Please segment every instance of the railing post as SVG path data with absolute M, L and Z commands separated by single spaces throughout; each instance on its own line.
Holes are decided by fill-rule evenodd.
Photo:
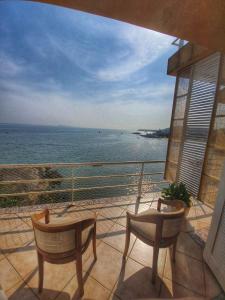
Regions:
M 141 197 L 142 191 L 142 183 L 143 179 L 144 167 L 144 163 L 141 164 L 141 169 L 140 174 L 138 186 L 138 199 L 142 198 Z
M 73 167 L 71 172 L 72 174 L 71 173 L 72 179 L 72 202 L 74 202 L 74 170 Z

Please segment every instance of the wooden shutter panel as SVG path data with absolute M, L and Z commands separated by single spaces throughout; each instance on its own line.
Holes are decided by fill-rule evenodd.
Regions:
M 174 97 L 173 110 L 171 119 L 170 132 L 170 137 L 168 142 L 167 155 L 167 159 L 165 171 L 165 176 L 164 174 L 165 179 L 171 182 L 176 180 L 178 167 L 178 162 L 183 133 L 183 129 L 185 112 L 188 92 L 189 87 L 190 73 L 190 67 L 180 72 L 176 80 L 176 84 L 175 88 Z
M 200 61 L 193 66 L 192 74 L 192 78 L 190 82 L 190 91 L 186 111 L 186 121 L 184 125 L 184 131 L 182 147 L 179 160 L 179 165 L 177 181 L 185 183 L 186 187 L 193 196 L 198 196 L 202 172 L 209 132 L 214 104 L 217 85 L 220 56 L 219 52 L 212 55 Z
M 223 163 L 225 159 L 225 55 L 222 55 L 221 58 L 217 90 L 214 110 L 208 143 L 201 181 L 199 197 L 201 200 L 205 201 L 211 205 L 215 204 L 216 197 L 223 167 Z

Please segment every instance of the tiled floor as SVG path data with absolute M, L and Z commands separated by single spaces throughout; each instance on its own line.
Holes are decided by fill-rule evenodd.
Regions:
M 97 251 L 98 259 L 94 264 L 91 246 L 89 247 L 83 257 L 83 274 L 85 294 L 83 299 L 112 299 L 117 300 L 121 299 L 152 298 L 172 298 L 188 296 L 193 297 L 207 297 L 211 299 L 220 294 L 221 290 L 213 276 L 203 260 L 201 247 L 195 235 L 195 231 L 201 234 L 202 239 L 206 238 L 212 212 L 209 207 L 195 202 L 190 211 L 179 238 L 175 264 L 170 261 L 170 249 L 161 249 L 158 264 L 158 277 L 155 285 L 151 285 L 152 248 L 146 245 L 132 236 L 127 260 L 125 264 L 121 263 L 125 239 L 126 211 L 139 212 L 151 207 L 156 207 L 156 194 L 145 196 L 138 204 L 135 197 L 126 197 L 103 199 L 95 202 L 91 201 L 82 201 L 67 210 L 66 204 L 58 206 L 51 206 L 51 214 L 56 218 L 62 218 L 66 216 L 71 218 L 84 217 L 89 215 L 92 210 L 98 213 L 97 226 Z M 0 243 L 1 247 L 0 258 L 0 282 L 9 298 L 18 300 L 23 299 L 58 299 L 77 299 L 77 284 L 75 263 L 60 265 L 45 264 L 44 279 L 44 289 L 42 294 L 38 294 L 37 286 L 38 282 L 37 259 L 30 218 L 33 208 L 29 208 L 25 211 L 20 210 L 14 211 L 0 211 Z

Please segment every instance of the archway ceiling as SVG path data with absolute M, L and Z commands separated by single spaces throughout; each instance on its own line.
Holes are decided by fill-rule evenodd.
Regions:
M 167 34 L 216 50 L 220 50 L 225 52 L 225 0 L 26 0 L 58 5 L 110 18 L 115 19 Z

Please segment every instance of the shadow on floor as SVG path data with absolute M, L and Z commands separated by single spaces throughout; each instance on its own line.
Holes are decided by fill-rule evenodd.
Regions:
M 122 265 L 120 274 L 119 279 L 114 290 L 112 298 L 114 300 L 118 300 L 118 295 L 120 299 L 142 299 L 147 298 L 149 299 L 154 298 L 158 298 L 162 287 L 166 290 L 167 294 L 172 296 L 170 292 L 163 282 L 160 277 L 157 276 L 156 283 L 152 285 L 151 279 L 152 273 L 152 269 L 149 267 L 144 267 L 131 275 L 129 274 L 130 270 L 130 266 L 126 265 L 126 261 Z M 126 279 L 127 274 L 128 278 Z

